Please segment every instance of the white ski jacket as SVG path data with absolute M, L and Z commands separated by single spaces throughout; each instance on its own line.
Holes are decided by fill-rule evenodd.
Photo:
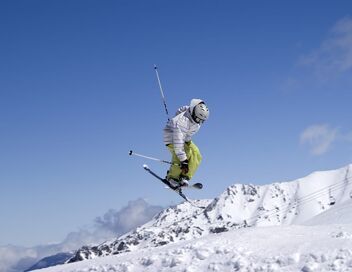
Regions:
M 164 142 L 166 145 L 173 144 L 175 152 L 180 161 L 183 161 L 187 159 L 187 156 L 185 152 L 184 147 L 185 142 L 191 141 L 191 137 L 200 129 L 201 125 L 195 122 L 192 118 L 191 114 L 195 106 L 203 101 L 200 99 L 192 99 L 190 105 L 191 106 L 184 106 L 178 109 L 175 116 L 169 121 L 164 129 Z

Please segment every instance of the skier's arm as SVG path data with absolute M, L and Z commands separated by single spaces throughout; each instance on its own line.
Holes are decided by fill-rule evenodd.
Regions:
M 179 108 L 176 112 L 175 116 L 181 113 L 186 111 L 189 107 L 190 106 L 183 106 Z

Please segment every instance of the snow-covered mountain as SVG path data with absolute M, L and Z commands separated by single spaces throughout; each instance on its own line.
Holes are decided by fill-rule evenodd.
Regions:
M 23 271 L 26 272 L 44 268 L 54 266 L 61 264 L 63 264 L 73 256 L 73 253 L 67 252 L 63 253 L 59 253 L 42 259 L 38 262 L 29 268 Z
M 352 165 L 333 171 L 316 172 L 306 177 L 294 181 L 278 183 L 260 186 L 252 185 L 236 184 L 229 187 L 218 197 L 213 200 L 200 200 L 195 202 L 196 205 L 205 207 L 205 209 L 199 209 L 186 202 L 163 211 L 146 224 L 118 238 L 93 247 L 82 247 L 69 262 L 75 262 L 98 257 L 113 255 L 145 249 L 155 248 L 182 241 L 193 240 L 212 234 L 216 234 L 242 228 L 257 226 L 271 226 L 301 224 L 310 220 L 320 220 L 317 216 L 329 210 L 335 206 L 339 206 L 351 199 L 352 183 Z

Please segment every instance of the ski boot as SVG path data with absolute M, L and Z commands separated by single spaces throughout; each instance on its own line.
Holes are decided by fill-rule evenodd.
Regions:
M 181 174 L 179 178 L 179 181 L 178 181 L 181 187 L 185 187 L 189 186 L 189 179 L 188 177 Z
M 186 187 L 190 184 L 189 183 L 188 179 L 184 176 L 181 175 L 178 179 L 173 178 L 166 176 L 166 178 L 165 179 L 177 190 L 181 189 L 182 187 Z

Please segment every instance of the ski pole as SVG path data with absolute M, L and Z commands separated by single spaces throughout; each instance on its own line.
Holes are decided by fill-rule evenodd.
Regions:
M 170 164 L 173 165 L 178 165 L 180 164 L 169 162 L 171 161 L 168 161 L 156 158 L 151 157 L 136 153 L 131 150 L 130 150 L 129 154 L 130 156 L 132 155 L 145 158 L 148 159 L 161 162 L 164 163 Z
M 170 120 L 168 111 L 166 103 L 166 101 L 163 90 L 162 88 L 160 79 L 157 66 L 155 64 L 154 66 L 154 70 L 155 68 L 156 75 L 158 82 L 159 87 L 163 101 L 164 106 L 166 114 L 168 118 L 168 120 Z

